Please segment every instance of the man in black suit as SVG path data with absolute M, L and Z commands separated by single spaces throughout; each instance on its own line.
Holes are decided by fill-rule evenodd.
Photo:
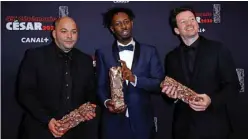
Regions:
M 60 137 L 64 139 L 71 139 L 84 138 L 88 135 L 85 135 L 86 132 L 90 133 L 91 132 L 95 134 L 93 131 L 88 132 L 84 122 L 78 125 L 78 126 L 70 130 L 64 134 L 58 131 L 54 126 L 59 126 L 58 120 L 71 111 L 77 108 L 81 105 L 87 102 L 91 102 L 95 100 L 94 83 L 94 76 L 93 65 L 91 57 L 83 53 L 74 47 L 78 37 L 78 29 L 74 20 L 69 17 L 61 17 L 55 23 L 55 29 L 52 33 L 54 40 L 51 44 L 44 46 L 27 50 L 22 62 L 18 79 L 18 97 L 21 104 L 25 110 L 25 115 L 23 120 L 22 137 L 25 139 L 51 139 Z M 88 121 L 95 117 L 95 113 L 88 112 L 85 117 Z
M 198 102 L 194 101 L 191 101 L 187 104 L 180 100 L 176 100 L 178 94 L 176 88 L 171 86 L 166 86 L 161 90 L 169 97 L 164 97 L 171 102 L 174 97 L 175 110 L 174 108 L 173 131 L 174 139 L 227 139 L 232 130 L 227 112 L 227 103 L 232 99 L 236 99 L 239 87 L 238 80 L 235 69 L 236 68 L 234 62 L 228 49 L 218 42 L 206 39 L 198 34 L 199 25 L 198 25 L 194 11 L 190 8 L 183 7 L 174 9 L 171 13 L 171 17 L 170 21 L 175 33 L 180 36 L 182 42 L 179 46 L 167 54 L 165 60 L 165 65 L 166 76 L 171 77 L 200 94 L 196 95 L 204 100 Z

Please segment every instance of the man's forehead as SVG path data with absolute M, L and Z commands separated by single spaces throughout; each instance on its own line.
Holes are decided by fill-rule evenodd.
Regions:
M 194 15 L 192 12 L 188 11 L 182 11 L 184 12 L 180 12 L 176 17 L 177 17 L 180 18 L 178 17 L 182 18 L 191 16 L 195 16 Z
M 68 19 L 65 19 L 61 20 L 58 24 L 58 25 L 62 25 L 69 24 L 76 25 L 76 23 L 72 20 Z
M 63 17 L 59 19 L 58 19 L 56 23 L 55 24 L 56 27 L 59 27 L 64 26 L 70 24 L 70 25 L 74 25 L 76 27 L 77 26 L 75 22 L 72 18 L 68 17 Z
M 65 29 L 69 30 L 67 29 L 72 30 L 78 30 L 78 29 L 77 25 L 73 22 L 68 23 L 70 22 L 63 22 L 65 23 L 61 22 L 56 26 L 55 30 L 56 29 L 60 29 L 58 30 L 63 29 Z
M 124 18 L 128 18 L 129 17 L 126 13 L 122 12 L 117 12 L 119 13 L 114 14 L 113 18 L 115 18 L 119 17 L 120 19 L 120 17 Z

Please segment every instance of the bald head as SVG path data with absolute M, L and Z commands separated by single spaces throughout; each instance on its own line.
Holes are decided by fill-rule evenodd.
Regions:
M 73 25 L 74 23 L 77 28 L 75 21 L 73 21 L 75 20 L 70 17 L 66 16 L 65 16 L 64 17 L 58 18 L 55 22 L 55 30 L 59 25 L 60 23 L 64 24 L 62 23 L 67 22 L 69 23 L 70 21 Z
M 72 18 L 65 16 L 60 18 L 55 21 L 55 30 L 53 31 L 53 35 L 55 42 L 59 48 L 66 52 L 70 51 L 74 46 L 77 40 L 78 36 L 78 31 L 77 26 L 75 22 Z

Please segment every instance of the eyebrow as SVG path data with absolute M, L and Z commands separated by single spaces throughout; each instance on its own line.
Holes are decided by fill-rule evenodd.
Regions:
M 122 20 L 131 20 L 129 18 L 125 18 Z M 119 19 L 120 20 L 115 20 L 117 21 L 121 20 Z
M 178 20 L 184 20 L 190 18 L 195 18 L 195 16 L 190 16 L 187 18 L 183 18 Z
M 69 29 L 63 28 L 59 29 L 62 30 L 67 30 Z M 75 29 L 71 29 L 73 30 L 76 30 L 77 31 L 76 27 Z

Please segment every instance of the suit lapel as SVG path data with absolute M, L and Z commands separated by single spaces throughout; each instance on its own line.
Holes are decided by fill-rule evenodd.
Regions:
M 49 52 L 48 52 L 51 57 L 54 57 L 48 60 L 49 64 L 50 62 L 51 70 L 54 70 L 54 75 L 52 76 L 55 76 L 54 79 L 58 79 L 60 80 L 59 74 L 60 75 L 62 71 L 61 68 L 62 70 L 62 64 L 61 66 L 60 62 L 61 64 L 60 59 L 61 58 L 63 57 L 60 55 L 59 54 L 56 47 L 58 47 L 54 44 L 51 44 L 51 48 Z M 58 76 L 57 78 L 55 77 Z
M 140 47 L 141 47 L 139 43 L 135 40 L 134 39 L 135 43 L 135 47 L 133 59 L 132 64 L 131 70 L 134 71 L 134 70 L 137 65 L 138 59 L 139 61 L 140 51 Z
M 187 70 L 186 63 L 183 51 L 184 50 L 179 47 L 178 51 L 177 52 L 179 56 L 179 61 L 181 68 L 180 70 L 183 71 L 183 76 L 184 74 L 183 78 L 186 84 L 188 85 L 190 83 L 190 79 L 187 73 Z
M 117 44 L 117 43 L 115 40 L 112 46 L 112 53 L 115 63 L 116 61 L 116 66 L 121 66 L 121 63 L 118 61 L 120 60 L 119 51 Z M 123 91 L 126 92 L 127 86 L 126 81 L 124 81 L 123 84 Z
M 136 66 L 139 59 L 140 53 L 140 44 L 135 40 L 134 39 L 135 43 L 135 47 L 133 59 L 132 63 L 132 67 L 131 68 L 132 72 L 133 72 Z M 115 60 L 117 64 L 115 65 L 120 66 L 121 66 L 120 62 L 119 61 L 120 59 L 119 52 L 118 48 L 117 43 L 115 40 L 112 46 L 112 53 L 114 60 L 114 62 Z M 127 85 L 125 81 L 123 82 L 124 92 L 127 88 Z
M 191 84 L 193 83 L 197 76 L 198 72 L 199 72 L 201 67 L 203 66 L 201 65 L 205 62 L 203 62 L 206 55 L 204 54 L 208 51 L 205 50 L 206 46 L 205 48 L 204 38 L 201 37 L 200 39 L 201 39 L 199 44 L 198 47 L 197 53 L 196 55 L 194 67 L 193 71 L 193 75 L 191 80 Z
M 47 54 L 45 62 L 47 62 L 45 67 L 44 67 L 50 75 L 51 79 L 50 77 L 51 82 L 52 82 L 56 83 L 54 84 L 54 88 L 56 88 L 60 89 L 62 85 L 61 79 L 63 74 L 62 71 L 63 67 L 61 63 L 60 55 L 58 54 L 57 47 L 53 42 L 49 47 L 51 48 L 47 49 L 46 56 Z M 59 97 L 61 97 L 61 93 L 58 93 Z M 59 90 L 58 92 L 60 92 Z
M 112 53 L 114 60 L 117 64 L 117 66 L 121 66 L 120 62 L 118 61 L 120 60 L 119 51 L 117 44 L 117 42 L 115 41 L 112 46 Z
M 140 45 L 135 39 L 135 47 L 133 59 L 132 64 L 131 70 L 133 70 L 136 66 L 137 63 L 139 59 L 140 53 Z M 115 41 L 112 46 L 112 52 L 114 60 L 119 64 L 116 65 L 120 66 L 120 65 L 119 59 L 120 60 L 119 52 L 117 44 L 117 42 Z

